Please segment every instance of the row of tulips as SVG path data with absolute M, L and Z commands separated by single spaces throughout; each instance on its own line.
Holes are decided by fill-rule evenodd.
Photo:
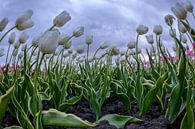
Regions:
M 87 36 L 85 41 L 87 50 L 85 52 L 85 46 L 79 48 L 74 51 L 71 49 L 72 43 L 72 38 L 78 38 L 84 34 L 84 27 L 79 27 L 74 30 L 70 36 L 60 32 L 62 27 L 72 19 L 68 12 L 64 11 L 58 15 L 53 20 L 53 24 L 44 32 L 33 38 L 30 47 L 27 43 L 30 36 L 25 30 L 31 28 L 34 24 L 31 18 L 33 14 L 33 10 L 27 10 L 24 14 L 17 18 L 14 26 L 4 32 L 8 23 L 10 21 L 6 18 L 0 21 L 0 31 L 5 33 L 0 38 L 0 42 L 5 41 L 4 38 L 10 33 L 8 40 L 8 47 L 5 64 L 0 68 L 0 124 L 3 121 L 6 111 L 18 120 L 19 125 L 4 128 L 9 129 L 15 128 L 22 129 L 42 129 L 48 125 L 70 127 L 91 127 L 95 126 L 101 121 L 106 120 L 111 124 L 119 128 L 123 127 L 127 123 L 143 121 L 135 117 L 113 114 L 102 116 L 101 109 L 104 102 L 111 94 L 115 94 L 128 110 L 130 113 L 132 101 L 136 101 L 141 115 L 145 114 L 153 103 L 158 103 L 162 111 L 165 111 L 165 117 L 171 124 L 183 113 L 184 113 L 180 128 L 183 129 L 194 129 L 195 92 L 195 31 L 186 18 L 189 12 L 194 18 L 193 7 L 190 1 L 183 3 L 177 3 L 171 9 L 176 18 L 169 14 L 165 16 L 165 21 L 170 29 L 170 35 L 175 44 L 174 51 L 174 56 L 170 51 L 166 49 L 162 41 L 161 35 L 163 34 L 163 29 L 161 25 L 156 25 L 153 30 L 156 39 L 155 41 L 152 34 L 145 36 L 147 41 L 150 45 L 151 49 L 146 49 L 147 54 L 145 56 L 139 46 L 139 39 L 148 32 L 149 28 L 144 25 L 139 25 L 136 30 L 137 34 L 136 40 L 128 43 L 126 51 L 122 52 L 116 47 L 111 47 L 104 41 L 91 56 L 90 47 L 93 42 L 93 36 Z M 95 111 L 96 117 L 96 122 L 92 123 L 83 120 L 73 114 L 68 113 L 71 106 L 83 98 L 88 101 L 91 109 Z M 16 39 L 15 29 L 22 32 L 20 36 Z M 49 106 L 50 110 L 44 110 L 43 103 Z M 0 48 L 0 56 L 4 56 L 4 50 Z M 174 23 L 177 19 L 178 29 L 174 28 Z M 97 52 L 103 51 L 101 55 Z M 148 56 L 149 60 L 145 59 Z

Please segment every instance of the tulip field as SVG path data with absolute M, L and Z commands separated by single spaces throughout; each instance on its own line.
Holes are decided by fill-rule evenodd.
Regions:
M 172 14 L 168 14 L 163 18 L 169 30 L 169 37 L 172 41 L 174 48 L 172 49 L 164 47 L 162 35 L 165 31 L 161 25 L 155 25 L 153 29 L 153 34 L 147 34 L 149 29 L 146 25 L 138 25 L 135 31 L 137 37 L 127 45 L 126 50 L 122 51 L 120 49 L 105 42 L 101 43 L 94 52 L 89 51 L 93 43 L 93 35 L 86 36 L 85 41 L 82 46 L 74 50 L 72 48 L 72 39 L 85 36 L 85 29 L 81 26 L 72 31 L 72 35 L 63 34 L 60 28 L 66 25 L 67 22 L 71 22 L 71 15 L 66 11 L 61 12 L 53 20 L 53 24 L 43 32 L 37 33 L 37 36 L 32 37 L 26 32 L 34 26 L 34 22 L 31 18 L 33 14 L 33 10 L 27 10 L 17 18 L 14 25 L 10 25 L 8 17 L 0 19 L 0 44 L 7 43 L 7 49 L 0 48 L 0 57 L 5 59 L 0 68 L 0 129 L 46 129 L 83 128 L 98 129 L 102 128 L 149 129 L 157 128 L 162 129 L 195 129 L 195 30 L 194 26 L 195 20 L 195 15 L 193 11 L 193 5 L 189 0 L 184 3 L 177 3 L 171 7 Z M 150 47 L 145 50 L 139 47 L 142 42 L 141 38 L 145 38 Z M 158 124 L 160 119 L 166 122 Z M 19 31 L 21 32 L 19 36 L 15 36 Z M 189 17 L 194 20 L 188 20 Z M 148 126 L 147 122 L 152 124 Z

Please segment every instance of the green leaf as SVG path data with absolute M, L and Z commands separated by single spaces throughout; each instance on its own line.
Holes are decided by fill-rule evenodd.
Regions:
M 75 104 L 81 99 L 82 95 L 78 96 L 75 96 L 71 98 L 68 100 L 66 100 L 68 101 L 61 104 L 60 105 L 59 107 L 60 111 L 67 112 L 70 107 Z
M 43 116 L 43 123 L 45 126 L 52 125 L 50 126 L 55 126 L 72 127 L 92 127 L 96 126 L 96 124 L 88 122 L 89 121 L 84 121 L 80 118 L 72 114 L 67 114 L 63 112 L 58 111 L 55 109 L 51 109 L 47 111 L 44 111 L 42 112 Z
M 20 126 L 12 126 L 4 128 L 5 129 L 24 129 Z
M 12 86 L 12 87 L 8 89 L 8 90 L 4 95 L 0 96 L 0 124 L 2 121 L 8 106 L 9 101 L 12 95 L 14 88 L 14 86 Z
M 129 113 L 131 109 L 131 105 L 130 100 L 126 94 L 122 93 L 117 93 L 117 95 L 120 101 L 122 101 L 125 106 L 128 110 Z
M 105 120 L 109 122 L 110 125 L 113 125 L 117 127 L 118 128 L 123 128 L 126 123 L 132 123 L 139 122 L 143 121 L 139 119 L 134 117 L 122 115 L 114 114 L 109 114 L 102 117 L 102 118 L 97 121 L 97 123 L 98 123 Z
M 156 96 L 159 90 L 162 86 L 166 80 L 168 76 L 168 75 L 167 71 L 163 76 L 159 77 L 159 78 L 156 83 L 156 86 L 151 89 L 146 95 L 143 101 L 143 105 L 141 113 L 142 114 L 146 113 L 146 112 L 151 105 L 152 103 L 155 99 L 154 99 Z

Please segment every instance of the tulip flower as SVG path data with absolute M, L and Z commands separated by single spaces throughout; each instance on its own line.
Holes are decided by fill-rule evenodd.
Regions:
M 154 40 L 153 35 L 147 35 L 146 38 L 148 43 L 152 45 L 154 42 Z
M 67 42 L 63 45 L 64 49 L 69 49 L 71 47 L 72 43 L 71 39 L 70 41 L 69 39 L 68 42 Z
M 8 40 L 9 44 L 13 44 L 15 41 L 16 36 L 15 32 L 12 32 L 10 35 Z
M 57 47 L 58 43 L 59 36 L 60 34 L 58 30 L 56 29 L 50 31 L 46 31 L 43 35 L 39 40 L 39 42 L 38 46 L 41 52 L 45 54 L 50 54 L 54 53 Z
M 76 51 L 77 51 L 78 54 L 82 54 L 83 53 L 85 49 L 84 50 L 84 46 L 79 46 Z
M 193 7 L 192 3 L 188 0 L 186 0 L 183 4 L 184 7 L 186 11 L 190 12 L 191 14 L 193 11 Z
M 29 37 L 28 33 L 24 31 L 24 33 L 23 31 L 19 38 L 19 42 L 22 44 L 27 42 L 25 41 L 27 41 Z
M 186 36 L 182 34 L 181 37 L 181 41 L 186 44 L 187 42 L 187 40 Z
M 104 49 L 108 48 L 108 44 L 105 42 L 103 42 L 102 44 L 101 42 L 100 49 Z
M 148 27 L 144 25 L 139 25 L 136 30 L 136 32 L 140 35 L 146 34 L 148 31 Z
M 20 42 L 18 41 L 14 44 L 14 48 L 17 49 L 20 47 Z
M 178 19 L 178 28 L 181 33 L 186 33 L 187 31 L 186 27 L 182 24 L 184 23 L 181 23 Z
M 130 41 L 127 45 L 128 49 L 132 49 L 135 48 L 135 42 L 134 41 Z
M 67 11 L 64 11 L 59 14 L 59 15 L 54 18 L 53 23 L 56 27 L 61 27 L 69 21 L 71 20 L 71 17 Z
M 1 20 L 0 23 L 0 31 L 3 31 L 7 25 L 9 21 L 8 18 L 5 18 Z
M 86 43 L 88 45 L 92 44 L 93 40 L 93 36 L 92 35 L 90 36 L 86 36 L 85 44 Z
M 176 19 L 171 15 L 169 14 L 165 16 L 165 22 L 168 26 L 172 26 L 173 22 L 173 19 Z
M 179 3 L 177 2 L 174 7 L 171 7 L 171 9 L 174 14 L 177 18 L 181 20 L 185 20 L 187 16 L 187 12 L 183 6 Z
M 63 45 L 67 43 L 72 37 L 67 35 L 68 34 L 62 33 L 59 38 L 58 46 L 59 45 Z
M 17 18 L 15 24 L 16 28 L 19 30 L 24 30 L 30 28 L 34 25 L 33 20 L 32 22 L 31 18 L 33 14 L 33 11 L 31 10 L 26 10 L 28 11 L 24 12 L 24 14 Z
M 45 33 L 41 33 L 37 36 L 35 36 L 32 40 L 32 46 L 37 47 L 38 47 L 39 40 L 43 35 Z
M 157 35 L 161 35 L 163 30 L 162 26 L 160 25 L 156 25 L 153 30 L 153 32 Z
M 84 34 L 84 27 L 79 27 L 73 31 L 73 36 L 75 37 L 79 37 Z

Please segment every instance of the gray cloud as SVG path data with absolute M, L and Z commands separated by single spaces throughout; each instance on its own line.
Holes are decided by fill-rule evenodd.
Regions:
M 0 19 L 7 16 L 10 20 L 9 28 L 13 25 L 16 18 L 24 11 L 28 9 L 33 9 L 34 11 L 33 19 L 36 25 L 31 29 L 27 30 L 32 36 L 34 36 L 50 27 L 52 24 L 52 19 L 62 11 L 67 10 L 70 14 L 73 19 L 62 28 L 60 30 L 69 34 L 78 26 L 85 26 L 85 35 L 94 35 L 94 44 L 92 47 L 92 52 L 101 42 L 106 41 L 112 45 L 115 45 L 124 48 L 127 44 L 130 39 L 135 39 L 135 31 L 136 27 L 140 24 L 146 25 L 150 27 L 149 33 L 152 33 L 152 29 L 154 25 L 159 24 L 166 26 L 164 22 L 164 15 L 171 12 L 170 7 L 180 0 L 54 0 L 0 0 Z M 76 44 L 83 44 L 86 36 L 82 36 L 81 38 L 73 40 L 73 47 L 78 45 Z M 169 30 L 164 28 L 165 34 L 162 36 L 166 42 L 171 42 L 167 35 Z M 145 36 L 141 39 L 140 47 L 144 48 L 149 45 L 146 45 Z M 4 40 L 4 45 L 6 45 Z M 195 4 L 194 0 L 193 3 Z

